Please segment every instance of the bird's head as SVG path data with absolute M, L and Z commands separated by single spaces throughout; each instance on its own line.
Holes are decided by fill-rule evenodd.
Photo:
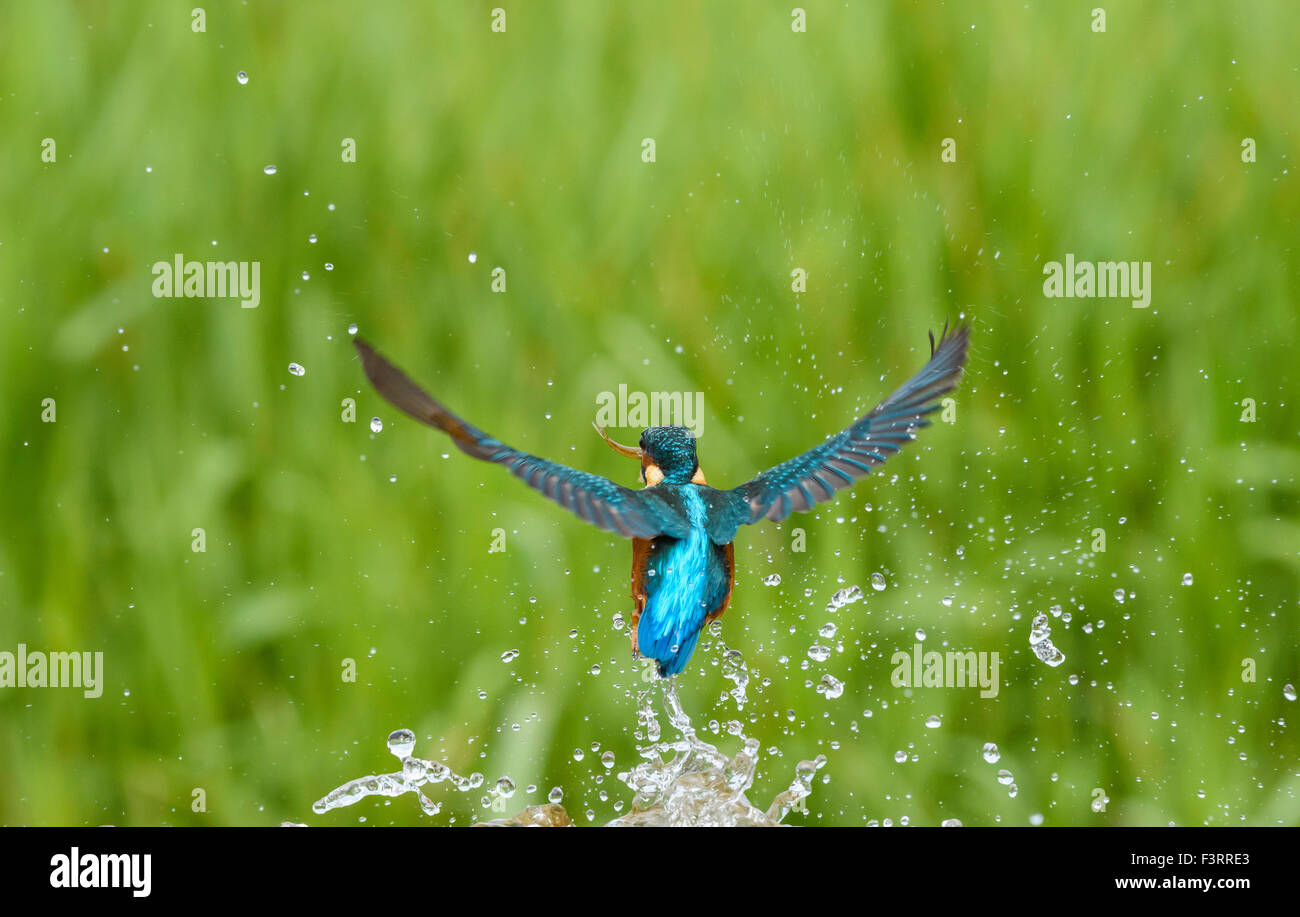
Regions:
M 705 479 L 698 462 L 695 436 L 685 426 L 662 426 L 646 428 L 641 434 L 639 447 L 629 447 L 613 441 L 600 426 L 597 430 L 613 449 L 623 455 L 641 459 L 641 480 L 649 487 L 665 482 L 671 484 L 706 484 Z

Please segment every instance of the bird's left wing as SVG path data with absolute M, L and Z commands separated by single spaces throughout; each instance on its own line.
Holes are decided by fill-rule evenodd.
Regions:
M 600 476 L 579 471 L 514 449 L 462 420 L 434 399 L 359 337 L 353 341 L 360 355 L 365 373 L 378 392 L 395 407 L 417 420 L 447 433 L 459 449 L 472 457 L 502 465 L 528 485 L 590 523 L 621 536 L 648 539 L 664 534 L 677 538 L 686 538 L 690 528 L 684 516 L 652 488 L 637 490 L 626 488 Z
M 930 424 L 924 417 L 939 408 L 941 397 L 956 387 L 965 362 L 970 330 L 967 324 L 949 335 L 946 330 L 936 347 L 931 334 L 932 358 L 918 373 L 861 419 L 815 448 L 763 472 L 747 483 L 727 491 L 709 489 L 701 494 L 709 505 L 709 536 L 717 545 L 733 541 L 738 526 L 766 519 L 781 521 L 793 511 L 804 511 L 833 498 L 836 491 L 848 487 L 901 450 L 903 443 L 915 438 L 915 430 Z

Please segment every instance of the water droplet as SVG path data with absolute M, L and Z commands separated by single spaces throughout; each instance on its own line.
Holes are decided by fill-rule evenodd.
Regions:
M 832 612 L 845 605 L 851 604 L 861 600 L 863 596 L 861 588 L 857 586 L 850 586 L 835 592 L 828 604 L 827 610 Z
M 830 674 L 825 674 L 817 687 L 818 692 L 824 694 L 827 699 L 834 699 L 838 698 L 843 694 L 844 688 L 843 683 Z
M 1116 600 L 1122 604 L 1125 600 L 1125 591 L 1123 588 L 1119 588 L 1114 591 L 1113 595 Z
M 1047 639 L 1050 635 L 1051 629 L 1048 623 L 1048 619 L 1046 615 L 1040 614 L 1035 616 L 1032 621 L 1031 630 L 1029 641 L 1031 645 L 1035 645 Z
M 520 653 L 519 649 L 512 649 L 503 653 L 501 657 L 502 662 L 508 663 L 512 662 L 519 657 Z
M 356 335 L 358 332 L 358 325 L 355 323 L 350 323 L 348 327 L 347 331 L 349 335 Z
M 914 635 L 917 641 L 924 641 L 927 636 L 926 631 L 922 628 L 917 628 Z
M 580 762 L 585 758 L 585 754 L 581 748 L 576 748 L 573 753 L 573 758 L 576 762 Z
M 306 371 L 303 366 L 295 362 L 291 362 L 288 367 L 288 370 L 292 375 L 300 377 L 304 375 Z
M 308 236 L 308 241 L 310 244 L 314 244 L 318 241 L 317 236 L 314 232 Z
M 248 75 L 245 71 L 241 70 L 237 72 L 237 80 L 239 84 L 244 85 L 248 83 L 249 79 Z
M 997 782 L 1005 786 L 1012 786 L 1014 779 L 1013 773 L 1005 769 L 1000 769 L 997 773 Z
M 605 751 L 601 756 L 601 763 L 607 770 L 613 768 L 615 763 L 615 755 L 613 751 Z
M 1181 582 L 1182 586 L 1189 586 L 1193 585 L 1193 574 L 1190 572 L 1188 572 L 1183 574 Z
M 810 647 L 807 652 L 810 659 L 817 662 L 824 662 L 831 657 L 831 648 L 818 644 Z
M 996 763 L 1000 760 L 1001 754 L 996 744 L 991 742 L 984 745 L 982 751 L 984 760 L 988 763 Z
M 383 421 L 377 416 L 371 418 L 370 425 L 370 429 L 375 433 L 380 433 L 383 429 Z
M 828 622 L 819 629 L 819 635 L 824 638 L 829 640 L 834 638 L 837 632 L 837 626 L 832 622 Z
M 397 475 L 394 473 L 389 475 L 389 483 L 397 483 Z
M 334 267 L 333 263 L 326 262 L 324 265 L 324 269 L 328 272 L 333 271 Z
M 470 252 L 467 259 L 470 264 L 476 263 L 478 257 L 476 252 Z
M 941 720 L 939 716 L 935 715 L 930 715 L 925 721 L 925 726 L 928 728 L 938 728 L 941 724 Z
M 301 275 L 303 281 L 310 280 L 310 276 L 308 272 L 304 270 Z
M 1052 667 L 1056 667 L 1062 664 L 1065 660 L 1065 655 L 1048 640 L 1034 646 L 1033 648 L 1037 657 L 1043 662 Z
M 1292 684 L 1286 684 L 1283 689 L 1283 695 L 1286 700 L 1291 701 L 1296 701 L 1297 697 L 1297 692 L 1295 686 Z
M 779 574 L 773 573 L 764 578 L 762 582 L 766 585 L 771 586 L 775 586 L 781 584 L 781 577 Z
M 960 819 L 954 818 L 950 818 L 942 821 L 941 823 L 941 827 L 962 827 L 963 825 Z
M 897 750 L 894 755 L 894 759 L 896 763 L 905 763 L 907 759 L 907 752 L 904 750 Z
M 396 757 L 403 758 L 411 756 L 416 743 L 416 737 L 412 730 L 403 728 L 392 732 L 387 739 L 388 748 Z
M 277 167 L 273 164 L 264 167 L 264 173 L 268 175 L 274 175 L 277 171 Z
M 883 591 L 886 587 L 886 581 L 884 576 L 881 573 L 877 572 L 871 575 L 871 585 L 874 590 L 879 591 Z
M 549 792 L 547 797 L 549 802 L 553 804 L 559 804 L 563 798 L 563 792 L 561 788 L 557 786 L 552 788 Z
M 1065 658 L 1064 654 L 1054 646 L 1050 638 L 1051 628 L 1046 614 L 1040 614 L 1035 616 L 1032 622 L 1029 642 L 1036 656 L 1047 665 L 1055 667 L 1064 662 Z
M 941 599 L 941 603 L 946 607 L 951 607 L 954 600 L 954 595 L 946 595 Z M 949 821 L 955 821 L 960 826 L 960 821 L 956 819 L 952 819 Z

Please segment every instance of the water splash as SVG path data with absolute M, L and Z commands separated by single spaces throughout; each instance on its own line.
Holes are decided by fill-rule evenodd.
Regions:
M 728 693 L 736 701 L 738 710 L 743 708 L 747 700 L 747 688 L 749 681 L 749 674 L 743 655 L 740 651 L 723 647 L 723 653 L 722 670 L 724 677 L 731 681 L 734 686 Z M 719 624 L 715 621 L 711 626 Z
M 633 793 L 629 811 L 609 822 L 607 826 L 779 826 L 791 811 L 806 811 L 814 777 L 828 763 L 824 754 L 798 763 L 792 780 L 765 810 L 755 807 L 747 797 L 756 777 L 760 755 L 759 739 L 746 736 L 740 719 L 708 725 L 715 734 L 722 731 L 740 743 L 735 755 L 728 755 L 699 736 L 677 693 L 678 679 L 655 676 L 653 661 L 644 660 L 646 678 L 636 696 L 636 726 L 633 733 L 639 763 L 616 776 Z M 403 764 L 398 773 L 363 777 L 340 786 L 312 806 L 318 814 L 353 804 L 371 795 L 394 797 L 414 792 L 426 814 L 437 815 L 441 809 L 422 792 L 428 784 L 447 783 L 464 793 L 484 785 L 481 773 L 462 778 L 445 765 L 413 757 L 416 736 L 404 728 L 389 735 L 388 748 Z M 715 620 L 706 627 L 700 650 L 717 658 L 723 676 L 733 686 L 720 699 L 735 701 L 737 714 L 745 710 L 752 677 L 743 654 L 723 642 L 721 622 Z M 487 826 L 570 826 L 574 823 L 561 803 L 565 792 L 556 786 L 547 795 L 548 803 L 526 807 L 514 815 L 478 823 Z M 505 801 L 514 793 L 514 782 L 502 777 L 494 793 L 482 799 L 483 806 L 503 813 Z M 855 586 L 837 591 L 828 610 L 863 600 L 863 590 Z M 843 694 L 843 684 L 828 675 L 817 689 L 831 700 Z M 606 749 L 599 759 L 606 772 L 614 772 L 614 754 Z M 616 614 L 615 629 L 630 634 L 627 620 Z M 833 637 L 838 627 L 827 623 L 820 633 Z M 507 663 L 518 657 L 517 649 L 502 655 Z M 586 758 L 582 749 L 574 749 L 575 761 Z M 594 812 L 586 810 L 587 821 L 594 820 Z
M 765 811 L 754 806 L 745 795 L 752 787 L 759 759 L 759 739 L 745 736 L 740 721 L 729 721 L 725 732 L 741 741 L 738 752 L 730 757 L 699 737 L 677 694 L 675 679 L 655 679 L 638 694 L 638 753 L 643 761 L 617 777 L 634 793 L 630 812 L 609 822 L 608 826 L 778 826 L 791 811 L 804 808 L 804 801 L 811 793 L 814 776 L 827 763 L 824 755 L 800 762 L 787 789 L 778 794 Z M 442 807 L 425 796 L 424 786 L 445 782 L 464 793 L 482 786 L 483 776 L 460 777 L 443 764 L 414 757 L 415 736 L 410 730 L 400 729 L 389 735 L 388 748 L 403 763 L 400 772 L 366 776 L 343 784 L 312 805 L 317 814 L 352 805 L 369 796 L 395 797 L 414 792 L 424 813 L 436 816 Z M 516 815 L 478 823 L 485 826 L 570 826 L 574 823 L 560 802 L 564 795 L 558 787 L 548 793 L 549 803 L 526 807 Z M 748 674 L 739 653 L 724 649 L 724 666 L 730 658 L 729 678 L 737 685 L 731 695 L 743 707 Z M 501 800 L 514 794 L 514 783 L 503 777 L 495 791 Z M 674 738 L 664 739 L 656 702 L 660 702 Z M 612 753 L 606 752 L 601 761 L 609 769 L 614 765 Z
M 456 774 L 443 764 L 414 757 L 415 735 L 410 729 L 398 729 L 390 734 L 387 742 L 389 751 L 402 762 L 402 770 L 389 774 L 364 776 L 341 785 L 313 804 L 313 811 L 319 814 L 352 805 L 369 796 L 397 797 L 409 793 L 415 794 L 423 811 L 430 816 L 441 812 L 441 804 L 430 800 L 422 790 L 425 785 L 446 782 L 464 793 L 480 787 L 483 781 L 482 775 L 476 774 L 468 778 Z
M 1053 668 L 1065 662 L 1065 656 L 1059 649 L 1055 647 L 1050 638 L 1051 628 L 1046 614 L 1038 614 L 1032 621 L 1029 642 L 1037 658 Z
M 827 606 L 827 612 L 834 612 L 842 607 L 862 600 L 864 596 L 861 587 L 855 585 L 841 589 L 834 593 Z
M 829 673 L 823 675 L 816 689 L 818 693 L 823 695 L 828 699 L 836 699 L 842 696 L 844 691 L 844 683 Z
M 573 823 L 564 807 L 555 802 L 541 805 L 529 806 L 516 815 L 509 818 L 497 819 L 476 823 L 473 827 L 574 827 Z
M 608 826 L 776 826 L 811 793 L 812 778 L 826 763 L 825 755 L 799 763 L 789 788 L 778 795 L 766 810 L 756 808 L 745 795 L 753 783 L 759 758 L 759 740 L 743 735 L 743 727 L 736 719 L 727 724 L 726 732 L 742 742 L 739 751 L 731 758 L 698 736 L 677 695 L 675 680 L 658 680 L 638 695 L 638 716 L 643 728 L 636 736 L 649 742 L 637 749 L 643 761 L 631 770 L 617 775 L 634 793 L 631 813 L 611 821 Z M 661 697 L 670 726 L 677 733 L 677 739 L 662 741 L 655 705 L 656 694 Z M 743 681 L 733 676 L 738 688 L 732 692 L 734 698 L 749 678 L 746 671 Z M 727 650 L 723 660 L 731 657 L 737 651 Z

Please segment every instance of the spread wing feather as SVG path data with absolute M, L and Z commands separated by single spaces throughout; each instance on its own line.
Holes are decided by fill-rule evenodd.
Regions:
M 459 418 L 423 390 L 361 338 L 354 338 L 354 344 L 360 355 L 365 373 L 378 392 L 395 407 L 417 420 L 447 433 L 459 449 L 472 457 L 502 465 L 526 484 L 593 525 L 625 537 L 649 539 L 665 534 L 675 538 L 685 538 L 690 530 L 684 515 L 652 488 L 635 490 L 617 484 L 601 476 L 580 471 L 514 449 Z
M 970 328 L 964 325 L 949 335 L 946 328 L 937 346 L 931 334 L 932 358 L 915 376 L 855 423 L 808 452 L 768 469 L 743 485 L 728 491 L 711 490 L 703 495 L 709 507 L 709 536 L 717 544 L 731 543 L 739 525 L 755 523 L 765 518 L 778 522 L 794 511 L 805 511 L 834 497 L 836 491 L 849 487 L 903 448 L 903 444 L 915 438 L 916 430 L 931 424 L 925 416 L 940 408 L 942 396 L 955 389 L 965 364 Z

